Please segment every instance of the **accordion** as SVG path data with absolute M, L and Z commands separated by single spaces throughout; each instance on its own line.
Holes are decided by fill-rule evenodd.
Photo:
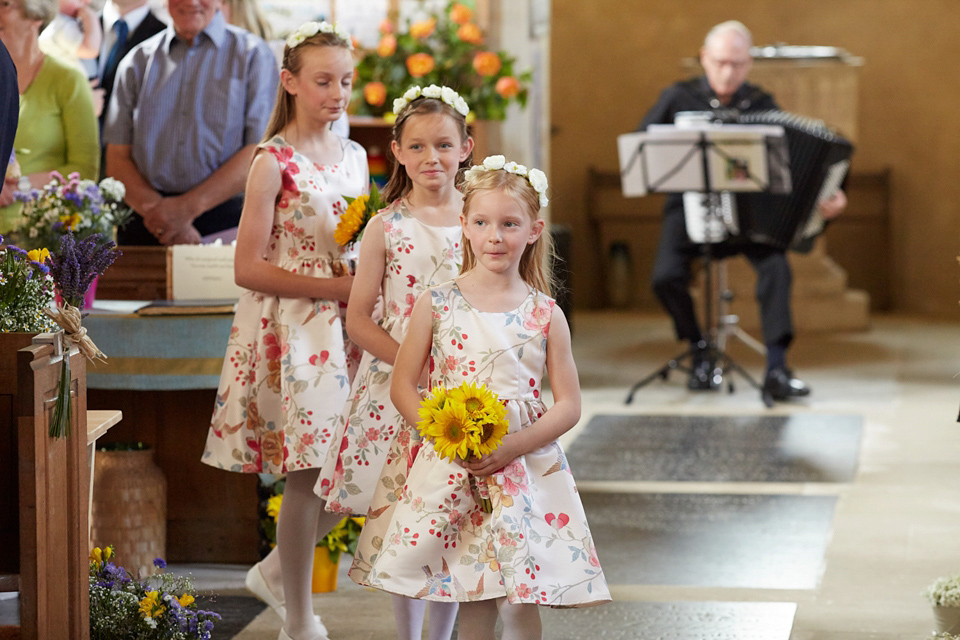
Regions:
M 792 187 L 789 193 L 762 192 L 736 194 L 736 208 L 740 234 L 752 241 L 808 253 L 815 239 L 823 231 L 824 223 L 817 206 L 820 201 L 830 196 L 839 189 L 848 170 L 853 149 L 851 143 L 826 127 L 822 122 L 781 111 L 741 113 L 735 121 L 741 124 L 757 124 L 780 125 L 784 129 L 789 159 L 789 175 Z

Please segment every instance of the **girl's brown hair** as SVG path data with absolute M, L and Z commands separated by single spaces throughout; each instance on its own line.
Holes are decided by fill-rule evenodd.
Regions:
M 351 51 L 351 43 L 334 33 L 319 32 L 292 48 L 288 45 L 284 46 L 283 56 L 281 68 L 286 70 L 294 75 L 298 74 L 303 64 L 303 54 L 308 47 L 320 46 L 340 47 Z M 287 126 L 293 120 L 295 113 L 295 97 L 287 92 L 282 81 L 278 83 L 277 96 L 262 142 L 268 141 Z
M 452 118 L 456 124 L 463 144 L 470 137 L 464 116 L 440 99 L 420 97 L 408 104 L 400 113 L 392 129 L 392 139 L 400 146 L 405 125 L 411 116 L 418 115 L 445 114 Z M 382 192 L 385 203 L 389 203 L 406 195 L 412 187 L 412 182 L 403 165 L 394 156 L 391 175 Z M 472 162 L 472 151 L 465 160 L 460 163 L 457 181 L 461 178 L 463 171 L 469 168 Z
M 505 192 L 523 204 L 532 221 L 538 220 L 541 206 L 539 195 L 525 177 L 502 170 L 482 171 L 463 184 L 464 200 L 463 213 L 464 219 L 468 218 L 472 200 L 480 193 L 499 190 Z M 545 229 L 534 243 L 526 247 L 519 262 L 519 274 L 526 283 L 548 296 L 553 296 L 555 285 L 553 275 L 548 264 L 553 258 L 553 244 L 548 230 Z M 463 241 L 463 260 L 460 273 L 465 273 L 476 266 L 477 260 L 469 242 Z

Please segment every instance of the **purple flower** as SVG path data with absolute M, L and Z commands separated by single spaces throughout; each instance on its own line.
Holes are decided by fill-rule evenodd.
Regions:
M 61 238 L 57 251 L 50 256 L 51 273 L 64 300 L 75 307 L 80 307 L 87 290 L 94 279 L 105 271 L 114 261 L 119 254 L 114 242 L 106 239 L 100 234 L 94 234 L 82 240 L 76 240 L 72 233 L 66 233 Z
M 155 558 L 153 562 L 154 566 L 161 569 L 166 568 L 167 564 L 163 559 L 158 557 L 159 558 Z

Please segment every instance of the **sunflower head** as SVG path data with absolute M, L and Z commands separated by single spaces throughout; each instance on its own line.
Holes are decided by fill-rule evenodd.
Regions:
M 485 419 L 479 423 L 479 433 L 478 441 L 474 447 L 474 453 L 479 457 L 486 455 L 497 449 L 502 444 L 502 440 L 508 431 L 509 423 L 505 418 L 505 412 L 503 418 L 499 420 L 493 419 Z
M 444 408 L 437 412 L 432 429 L 424 435 L 431 439 L 439 456 L 444 459 L 451 460 L 455 457 L 466 458 L 470 452 L 470 444 L 476 439 L 477 429 L 467 415 L 463 406 L 455 403 L 448 403 Z
M 340 218 L 334 233 L 334 238 L 337 243 L 342 246 L 346 246 L 358 239 L 359 234 L 371 216 L 367 206 L 369 199 L 369 195 L 362 195 L 350 201 L 348 206 L 344 213 Z
M 432 431 L 431 426 L 435 420 L 436 413 L 443 409 L 447 402 L 448 396 L 446 389 L 442 385 L 434 388 L 430 395 L 426 398 L 422 400 L 418 413 L 420 420 L 417 424 L 418 429 L 422 435 L 427 436 L 427 433 Z
M 455 389 L 451 390 L 449 395 L 452 402 L 455 402 L 463 405 L 467 413 L 471 418 L 476 419 L 480 416 L 488 411 L 494 405 L 500 406 L 497 396 L 482 385 L 478 385 L 474 382 L 465 382 Z

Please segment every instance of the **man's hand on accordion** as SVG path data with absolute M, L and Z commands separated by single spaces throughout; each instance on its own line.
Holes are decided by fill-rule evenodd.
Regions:
M 818 209 L 824 221 L 828 221 L 832 220 L 841 214 L 847 205 L 847 199 L 844 190 L 837 190 L 834 194 L 818 203 Z

